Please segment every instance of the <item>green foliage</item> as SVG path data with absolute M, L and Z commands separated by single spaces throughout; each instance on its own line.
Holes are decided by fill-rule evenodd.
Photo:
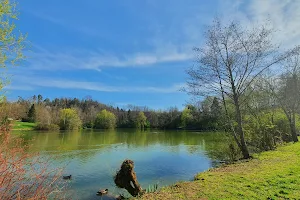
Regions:
M 81 127 L 82 122 L 81 121 L 76 110 L 72 108 L 68 108 L 66 109 L 62 109 L 60 112 L 60 125 L 59 123 L 60 129 L 65 130 L 73 130 L 80 129 Z
M 209 130 L 219 130 L 223 128 L 223 126 L 224 122 L 222 122 L 223 114 L 222 108 L 220 105 L 218 98 L 210 96 L 206 97 L 203 101 L 198 103 L 200 105 L 187 105 L 186 108 L 182 111 L 180 121 L 180 126 L 183 128 L 188 129 Z
M 111 112 L 110 112 L 105 109 L 99 113 L 97 114 L 96 119 L 94 125 L 95 128 L 100 129 L 112 129 L 116 127 L 116 119 L 115 115 Z
M 215 139 L 220 138 L 220 141 L 215 143 L 207 143 L 205 146 L 207 153 L 209 157 L 215 160 L 224 161 L 227 163 L 232 163 L 242 158 L 242 155 L 237 145 L 234 141 L 231 134 L 227 133 L 228 134 L 221 132 L 214 132 L 213 134 L 213 138 Z
M 142 112 L 139 112 L 137 117 L 136 118 L 135 122 L 136 128 L 143 129 L 146 127 L 147 127 L 147 118 L 144 113 L 145 112 L 140 111 Z
M 153 111 L 148 114 L 150 115 L 147 115 L 147 118 L 149 122 L 153 128 L 166 129 L 175 129 L 179 127 L 180 127 L 181 119 L 180 120 L 181 114 L 181 112 L 176 108 L 172 108 L 172 107 L 165 111 Z
M 151 186 L 150 184 L 146 190 L 146 193 L 153 193 L 157 191 L 158 189 L 158 183 L 152 185 Z
M 211 129 L 220 129 L 224 123 L 224 122 L 221 121 L 225 119 L 225 116 L 224 118 L 223 113 L 222 108 L 218 99 L 219 98 L 214 97 L 214 98 L 210 107 L 210 120 L 211 126 L 210 124 Z
M 277 144 L 284 142 L 292 141 L 290 130 L 289 122 L 284 112 L 278 109 L 262 111 L 254 115 L 246 115 L 244 121 L 244 128 L 249 147 L 253 152 L 257 152 L 275 149 Z M 296 125 L 297 129 L 300 126 L 299 121 Z M 299 115 L 296 115 L 297 119 L 299 119 Z
M 222 109 L 218 100 L 216 97 L 214 97 L 212 103 L 210 107 L 211 116 L 214 118 L 218 119 L 221 115 L 222 111 Z
M 87 123 L 83 124 L 83 128 L 87 128 L 90 129 L 94 127 L 94 122 L 85 122 Z
M 121 128 L 135 128 L 137 127 L 165 129 L 176 129 L 182 127 L 182 119 L 186 122 L 185 128 L 189 129 L 208 130 L 220 130 L 222 126 L 221 120 L 216 121 L 210 109 L 216 111 L 216 110 L 212 104 L 214 97 L 207 105 L 208 109 L 208 113 L 203 113 L 200 107 L 195 105 L 188 105 L 186 109 L 189 109 L 189 117 L 185 118 L 183 114 L 181 118 L 182 112 L 175 107 L 171 107 L 166 110 L 152 110 L 144 109 L 143 111 L 138 108 L 134 110 L 128 109 L 128 110 L 110 107 L 97 101 L 90 100 L 80 100 L 76 98 L 72 99 L 64 98 L 56 98 L 52 100 L 43 97 L 39 94 L 27 99 L 20 97 L 17 102 L 7 102 L 5 106 L 7 109 L 0 109 L 0 116 L 8 116 L 14 119 L 24 119 L 24 121 L 28 121 L 27 117 L 30 106 L 36 101 L 35 105 L 36 113 L 36 123 L 43 124 L 41 127 L 53 124 L 60 124 L 60 110 L 67 108 L 75 108 L 78 112 L 79 116 L 82 121 L 83 128 L 92 128 L 97 127 L 94 125 L 98 113 L 105 109 L 115 114 L 116 120 L 116 127 Z M 140 112 L 144 112 L 144 116 L 141 115 Z M 8 109 L 10 107 L 15 109 Z
M 287 117 L 285 113 L 281 110 L 277 109 L 273 111 L 274 115 L 274 123 L 276 126 L 279 133 L 283 140 L 284 141 L 289 142 L 287 141 L 292 141 L 292 139 L 289 122 Z M 296 121 L 295 125 L 297 130 L 300 130 L 300 116 L 299 114 L 295 114 L 295 119 Z
M 36 122 L 36 113 L 35 104 L 32 104 L 32 105 L 29 110 L 28 113 L 28 122 L 32 122 L 32 123 Z
M 150 128 L 151 126 L 151 124 L 147 119 L 146 123 L 145 128 Z
M 273 122 L 272 120 L 273 114 L 269 112 L 262 112 L 254 116 L 252 115 L 247 116 L 245 120 L 244 126 L 245 134 L 247 138 L 250 147 L 248 148 L 252 148 L 252 151 L 256 151 L 256 152 L 275 149 L 276 145 L 276 140 L 278 135 L 277 133 L 276 126 Z
M 133 128 L 134 126 L 134 121 L 133 112 L 129 109 L 127 113 L 127 127 L 129 128 Z
M 38 123 L 36 127 L 35 126 L 35 130 L 39 130 L 52 131 L 56 131 L 60 129 L 60 127 L 58 125 L 54 124 L 48 124 Z
M 289 123 L 287 117 L 282 110 L 277 109 L 273 111 L 272 110 L 273 115 L 273 119 L 272 119 L 275 126 L 276 126 L 276 130 L 280 136 L 283 141 L 291 141 L 291 133 Z M 299 121 L 298 119 L 298 123 L 299 125 Z M 299 116 L 298 113 L 297 116 Z M 299 117 L 298 118 L 299 120 Z M 296 125 L 297 127 L 297 124 Z
M 24 47 L 24 43 L 25 37 L 20 33 L 16 35 L 16 27 L 13 21 L 17 20 L 16 4 L 9 0 L 1 0 L 0 3 L 0 47 L 1 45 L 0 52 L 0 69 L 5 68 L 16 65 L 22 60 L 24 59 L 23 51 Z M 8 83 L 8 79 L 6 74 L 2 71 L 0 75 L 0 90 Z
M 184 129 L 185 128 L 192 122 L 193 118 L 192 112 L 190 108 L 188 107 L 187 107 L 182 111 L 181 118 L 181 125 Z
M 225 141 L 219 145 L 218 144 L 218 148 L 212 148 L 208 153 L 211 157 L 217 160 L 224 161 L 227 163 L 232 163 L 238 160 L 243 157 L 242 156 L 241 153 L 236 143 L 233 142 L 233 139 L 229 141 Z

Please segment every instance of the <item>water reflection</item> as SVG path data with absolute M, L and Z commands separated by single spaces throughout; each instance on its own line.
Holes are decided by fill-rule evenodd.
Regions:
M 114 187 L 113 176 L 123 160 L 128 158 L 135 161 L 135 168 L 137 175 L 142 187 L 146 188 L 151 184 L 159 182 L 160 186 L 173 183 L 180 180 L 190 180 L 197 172 L 205 170 L 212 166 L 213 161 L 209 156 L 212 151 L 222 144 L 223 137 L 221 133 L 208 133 L 181 131 L 139 131 L 127 129 L 123 130 L 95 131 L 90 130 L 73 132 L 38 132 L 32 131 L 17 133 L 31 144 L 28 150 L 34 152 L 39 152 L 45 156 L 54 156 L 52 162 L 53 166 L 60 166 L 67 165 L 66 170 L 66 174 L 72 174 L 71 188 L 79 199 L 99 199 L 94 193 L 101 188 L 108 188 L 115 193 L 120 192 Z

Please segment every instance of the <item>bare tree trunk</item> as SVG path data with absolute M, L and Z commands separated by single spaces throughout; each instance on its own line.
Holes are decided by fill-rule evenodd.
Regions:
M 221 93 L 223 105 L 225 110 L 226 119 L 228 124 L 230 124 L 231 131 L 232 131 L 231 135 L 232 135 L 236 143 L 240 149 L 242 149 L 241 145 L 237 137 L 236 133 L 234 129 L 234 126 L 231 121 L 229 115 L 227 107 L 224 93 L 224 89 L 222 83 L 222 81 L 219 70 L 220 69 L 216 68 L 216 71 L 218 76 L 219 84 L 221 89 Z M 217 66 L 217 62 L 216 65 Z
M 243 155 L 243 158 L 246 159 L 250 158 L 250 155 L 247 146 L 245 142 L 244 133 L 242 126 L 242 117 L 240 109 L 239 98 L 238 94 L 237 93 L 236 87 L 234 83 L 234 77 L 233 79 L 232 69 L 230 65 L 228 65 L 227 69 L 229 73 L 230 82 L 233 95 L 233 99 L 236 113 L 236 121 L 238 125 L 237 130 L 237 132 L 240 138 L 240 142 L 239 140 L 240 145 L 239 146 L 241 151 Z
M 293 112 L 291 119 L 290 121 L 289 119 L 291 131 L 291 135 L 293 140 L 293 142 L 298 142 L 297 132 L 296 131 L 295 116 L 295 112 Z
M 244 133 L 242 126 L 242 120 L 241 113 L 237 96 L 238 95 L 234 94 L 234 104 L 236 112 L 236 119 L 238 124 L 237 131 L 240 138 L 240 145 L 239 145 L 241 152 L 242 150 L 243 158 L 246 159 L 250 158 L 250 155 L 247 146 L 245 142 Z
M 292 114 L 291 114 L 284 109 L 284 107 L 281 108 L 283 109 L 286 116 L 289 122 L 290 127 L 290 131 L 292 138 L 293 142 L 298 142 L 298 139 L 296 129 L 295 119 L 296 115 L 295 117 L 295 113 L 293 110 Z

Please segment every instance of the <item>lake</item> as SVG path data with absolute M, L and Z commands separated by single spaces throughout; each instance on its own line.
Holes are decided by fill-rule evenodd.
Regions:
M 139 182 L 145 190 L 149 185 L 158 184 L 159 187 L 171 184 L 183 180 L 192 180 L 195 174 L 205 170 L 216 165 L 217 161 L 211 158 L 212 152 L 219 147 L 224 139 L 223 134 L 214 132 L 178 131 L 168 131 L 154 130 L 138 131 L 130 129 L 118 129 L 116 130 L 84 130 L 76 132 L 48 132 L 22 131 L 22 137 L 31 144 L 29 151 L 38 152 L 44 156 L 54 156 L 51 162 L 55 166 L 66 166 L 64 175 L 72 174 L 72 179 L 70 182 L 70 189 L 73 195 L 72 199 L 102 199 L 95 193 L 101 188 L 108 188 L 111 193 L 116 194 L 121 193 L 125 194 L 125 191 L 115 187 L 113 180 L 115 173 L 119 168 L 123 160 L 130 159 L 135 162 L 135 170 Z

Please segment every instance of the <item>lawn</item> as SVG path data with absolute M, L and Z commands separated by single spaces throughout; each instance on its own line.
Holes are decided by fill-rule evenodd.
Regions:
M 15 121 L 13 125 L 12 131 L 13 130 L 34 130 L 35 126 L 36 128 L 36 123 L 26 122 Z
M 300 199 L 300 143 L 296 143 L 278 147 L 278 150 L 265 152 L 259 154 L 255 154 L 253 159 L 209 170 L 200 174 L 196 175 L 197 181 L 187 182 L 181 182 L 163 189 L 157 193 L 147 194 L 141 199 L 211 199 L 261 199 Z

